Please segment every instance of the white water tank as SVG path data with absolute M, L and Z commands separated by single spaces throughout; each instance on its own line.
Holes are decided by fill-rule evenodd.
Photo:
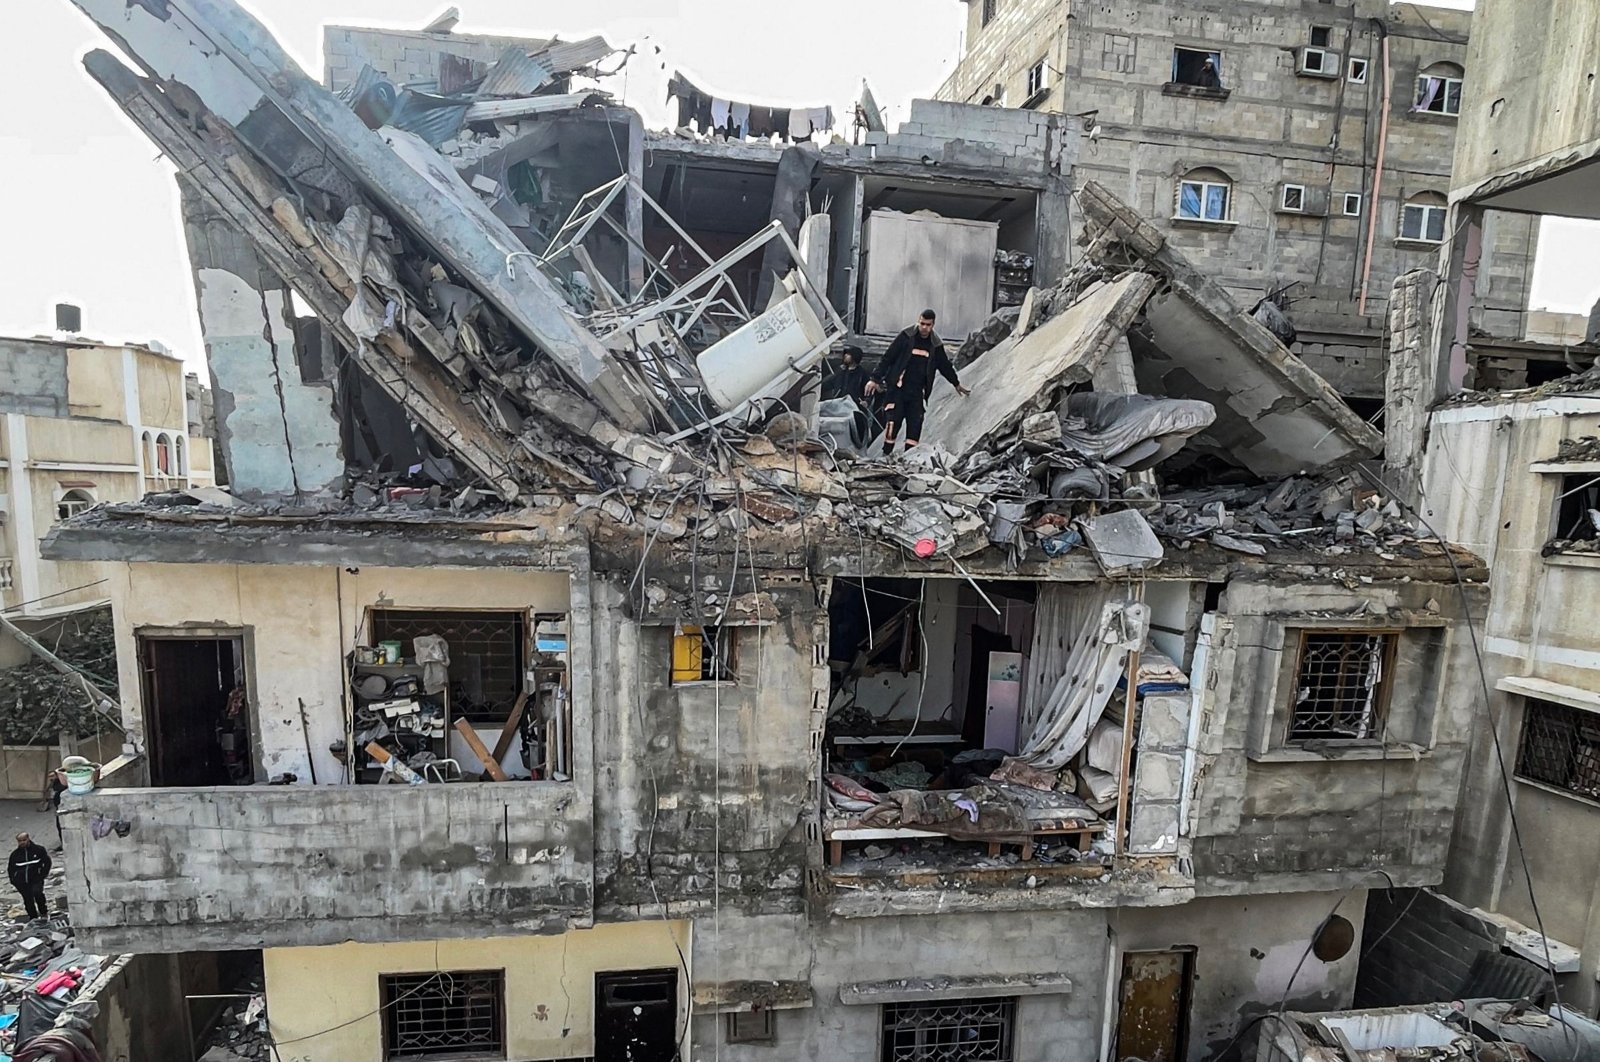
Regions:
M 698 364 L 708 395 L 723 412 L 732 411 L 760 393 L 793 365 L 800 370 L 808 369 L 820 352 L 808 361 L 802 361 L 826 340 L 827 334 L 817 315 L 801 294 L 791 294 L 700 354 Z

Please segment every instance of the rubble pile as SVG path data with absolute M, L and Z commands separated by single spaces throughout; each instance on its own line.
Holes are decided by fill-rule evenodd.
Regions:
M 198 1062 L 270 1062 L 274 1057 L 274 1044 L 270 1035 L 261 978 L 257 976 L 252 983 L 239 987 L 238 992 L 246 997 L 224 1009 L 201 1045 Z
M 46 661 L 32 659 L 15 667 L 0 670 L 0 731 L 10 743 L 27 745 L 50 741 L 64 731 L 80 739 L 94 736 L 105 724 L 85 695 L 81 682 L 60 673 Z M 115 687 L 116 651 L 110 608 L 93 611 L 86 622 L 68 638 L 64 629 L 45 639 L 60 658 L 89 675 L 104 688 Z
M 10 908 L 8 920 L 0 924 L 0 1057 L 10 1057 L 28 1042 L 51 1029 L 108 964 L 108 957 L 84 952 L 74 945 L 72 928 L 65 912 L 64 870 L 54 866 L 47 876 L 46 892 L 56 912 L 46 919 L 27 920 L 26 910 L 20 905 Z

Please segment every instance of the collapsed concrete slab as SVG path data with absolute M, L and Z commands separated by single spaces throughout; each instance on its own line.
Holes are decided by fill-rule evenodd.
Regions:
M 535 268 L 515 268 L 515 256 L 528 254 L 506 227 L 474 198 L 448 185 L 437 165 L 413 158 L 397 166 L 397 152 L 334 95 L 304 73 L 252 16 L 230 0 L 175 0 L 157 5 L 123 4 L 116 0 L 74 0 L 75 4 L 171 93 L 178 87 L 236 130 L 241 139 L 284 173 L 296 173 L 285 161 L 299 157 L 307 144 L 321 157 L 334 160 L 344 180 L 375 200 L 424 245 L 457 272 L 626 429 L 647 430 L 652 424 L 650 402 L 643 386 L 570 316 L 559 294 Z
M 1088 256 L 1109 268 L 1140 268 L 1156 274 L 1163 283 L 1144 306 L 1144 324 L 1130 332 L 1139 387 L 1143 393 L 1208 401 L 1218 410 L 1216 421 L 1190 444 L 1267 477 L 1306 473 L 1376 456 L 1382 451 L 1383 437 L 1355 414 L 1329 385 L 1238 305 L 1194 263 L 1170 246 L 1161 232 L 1096 182 L 1089 181 L 1080 193 L 1081 206 L 1095 234 Z
M 936 382 L 922 436 L 923 445 L 937 445 L 959 458 L 1019 423 L 1028 414 L 1050 404 L 1057 389 L 1065 384 L 1087 382 L 1106 353 L 1127 330 L 1157 285 L 1155 277 L 1134 273 L 1089 290 L 1072 306 L 1025 336 L 1007 338 L 968 368 L 964 382 L 973 393 L 963 400 L 942 377 Z

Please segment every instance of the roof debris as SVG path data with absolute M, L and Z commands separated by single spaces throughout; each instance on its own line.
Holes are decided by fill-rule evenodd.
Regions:
M 812 178 L 816 148 L 800 144 L 783 152 L 769 222 L 723 255 L 702 247 L 630 169 L 558 201 L 550 188 L 586 170 L 568 135 L 582 121 L 638 125 L 638 115 L 570 82 L 616 51 L 600 39 L 515 47 L 432 98 L 367 69 L 338 98 L 300 71 L 259 23 L 229 0 L 197 10 L 198 35 L 137 6 L 75 0 L 146 69 L 139 77 L 106 52 L 87 56 L 87 67 L 279 274 L 303 295 L 356 367 L 421 430 L 420 459 L 354 470 L 345 498 L 228 509 L 201 495 L 156 498 L 138 511 L 106 506 L 84 520 L 112 522 L 187 509 L 197 518 L 229 509 L 229 524 L 284 513 L 414 514 L 491 521 L 514 507 L 559 510 L 655 541 L 805 527 L 808 539 L 893 545 L 915 558 L 962 558 L 989 550 L 1013 568 L 1035 547 L 1056 558 L 1086 542 L 1109 573 L 1159 563 L 1164 551 L 1204 541 L 1243 560 L 1276 550 L 1387 553 L 1417 536 L 1398 510 L 1345 472 L 1380 451 L 1382 440 L 1268 330 L 1124 204 L 1092 181 L 1079 194 L 1088 227 L 1088 251 L 1054 283 L 1014 292 L 956 355 L 971 395 L 936 381 L 919 447 L 893 462 L 864 456 L 881 410 L 848 396 L 815 403 L 820 364 L 853 336 L 826 291 L 827 269 L 803 268 L 787 174 Z M 772 299 L 746 298 L 758 273 Z M 644 240 L 645 220 L 672 245 Z M 230 42 L 202 53 L 189 38 Z

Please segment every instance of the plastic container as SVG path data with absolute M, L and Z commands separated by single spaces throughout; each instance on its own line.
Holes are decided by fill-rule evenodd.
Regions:
M 68 793 L 76 795 L 83 795 L 93 792 L 95 785 L 95 777 L 101 765 L 91 763 L 86 765 L 78 765 L 64 768 L 62 773 L 66 780 Z

